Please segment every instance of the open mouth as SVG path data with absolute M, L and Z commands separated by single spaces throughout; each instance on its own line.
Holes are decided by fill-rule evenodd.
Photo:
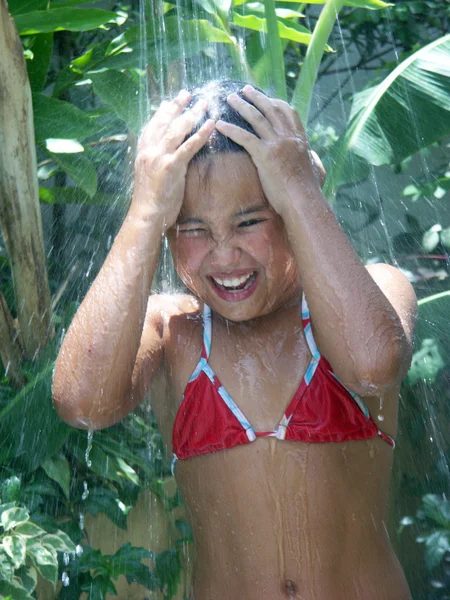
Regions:
M 256 271 L 254 272 L 240 277 L 226 278 L 222 278 L 210 277 L 214 285 L 218 288 L 223 291 L 230 292 L 240 292 L 249 289 L 254 282 L 257 275 Z

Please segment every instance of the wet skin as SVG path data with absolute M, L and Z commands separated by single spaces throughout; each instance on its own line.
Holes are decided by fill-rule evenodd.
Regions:
M 399 384 L 410 363 L 415 306 L 413 289 L 402 273 L 386 264 L 363 267 L 321 193 L 303 129 L 295 112 L 285 103 L 245 88 L 244 92 L 262 112 L 232 94 L 228 101 L 258 130 L 258 138 L 228 123 L 208 121 L 190 139 L 185 138 L 206 109 L 204 102 L 183 113 L 190 96 L 182 91 L 173 102 L 164 102 L 140 136 L 131 207 L 104 264 L 74 318 L 62 344 L 54 372 L 53 397 L 59 416 L 75 427 L 101 429 L 118 421 L 138 404 L 152 385 L 152 403 L 170 456 L 173 423 L 183 392 L 201 354 L 203 301 L 213 310 L 213 330 L 210 366 L 257 431 L 272 430 L 279 421 L 301 381 L 311 357 L 302 329 L 300 302 L 303 289 L 310 305 L 315 342 L 338 376 L 351 390 L 363 396 L 375 421 L 382 412 L 382 430 L 395 438 Z M 307 444 L 260 437 L 254 443 L 176 463 L 175 474 L 193 525 L 196 554 L 192 595 L 195 600 L 250 600 L 295 598 L 305 600 L 410 600 L 410 595 L 386 533 L 388 489 L 393 449 L 379 438 L 364 442 Z M 193 294 L 170 296 L 149 295 L 163 234 L 167 232 L 178 271 Z M 212 162 L 195 166 L 189 163 L 215 128 L 246 148 L 249 154 L 217 155 Z M 242 280 L 244 288 L 237 293 L 224 289 L 224 278 L 231 286 Z
M 196 554 L 192 595 L 193 600 L 266 599 L 338 600 L 410 600 L 409 592 L 401 569 L 389 543 L 386 529 L 388 492 L 393 453 L 391 447 L 380 439 L 344 443 L 308 444 L 260 437 L 253 443 L 176 463 L 175 475 L 193 526 Z M 186 296 L 174 298 L 171 307 L 163 303 L 165 362 L 152 388 L 152 401 L 169 453 L 173 423 L 185 386 L 200 357 L 202 344 L 202 300 L 213 309 L 213 333 L 210 366 L 257 431 L 273 430 L 293 396 L 311 358 L 302 329 L 300 309 L 301 284 L 282 220 L 266 201 L 254 165 L 248 156 L 240 153 L 188 168 L 184 203 L 176 225 L 169 231 L 169 239 L 179 275 L 200 300 Z M 251 295 L 240 301 L 226 301 L 217 291 L 210 274 L 257 272 Z M 375 422 L 381 413 L 383 431 L 396 437 L 398 388 L 386 393 L 381 411 L 379 398 L 365 398 Z

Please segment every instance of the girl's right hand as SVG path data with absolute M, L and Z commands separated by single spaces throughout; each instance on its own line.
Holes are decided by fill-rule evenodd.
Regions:
M 192 97 L 187 91 L 182 90 L 172 102 L 164 101 L 142 132 L 138 144 L 138 150 L 135 166 L 135 176 L 133 197 L 129 213 L 145 220 L 149 218 L 160 218 L 164 234 L 176 222 L 183 201 L 187 168 L 190 161 L 206 142 L 214 129 L 215 124 L 213 120 L 209 120 L 193 135 L 185 141 L 186 137 L 205 113 L 207 109 L 207 102 L 201 100 L 190 110 L 182 113 Z

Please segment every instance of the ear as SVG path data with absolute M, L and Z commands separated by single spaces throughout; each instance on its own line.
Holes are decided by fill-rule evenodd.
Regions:
M 326 172 L 322 163 L 317 153 L 311 150 L 311 154 L 312 156 L 314 169 L 319 179 L 321 187 L 323 188 L 326 178 Z

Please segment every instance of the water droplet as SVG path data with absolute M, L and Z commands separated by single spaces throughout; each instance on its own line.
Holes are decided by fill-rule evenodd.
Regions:
M 62 575 L 62 583 L 64 587 L 65 587 L 69 586 L 70 580 L 68 574 L 65 572 L 63 572 Z
M 93 465 L 89 457 L 92 448 L 93 438 L 93 434 L 94 434 L 93 430 L 89 430 L 88 432 L 87 439 L 87 445 L 85 453 L 85 457 L 86 463 L 89 469 Z
M 68 566 L 70 561 L 70 557 L 68 553 L 66 552 L 64 552 L 63 557 L 63 561 L 65 566 Z
M 84 490 L 82 496 L 82 500 L 85 501 L 89 495 L 89 493 L 87 481 L 85 481 L 83 482 Z M 91 466 L 88 464 L 92 461 L 87 461 L 88 466 Z
M 75 549 L 76 556 L 79 557 L 83 554 L 83 549 L 81 545 L 79 544 L 78 544 Z
M 79 520 L 79 527 L 82 531 L 84 528 L 84 519 L 85 517 L 83 513 L 80 513 Z
M 377 418 L 380 422 L 384 421 L 384 416 L 382 414 L 378 414 Z

